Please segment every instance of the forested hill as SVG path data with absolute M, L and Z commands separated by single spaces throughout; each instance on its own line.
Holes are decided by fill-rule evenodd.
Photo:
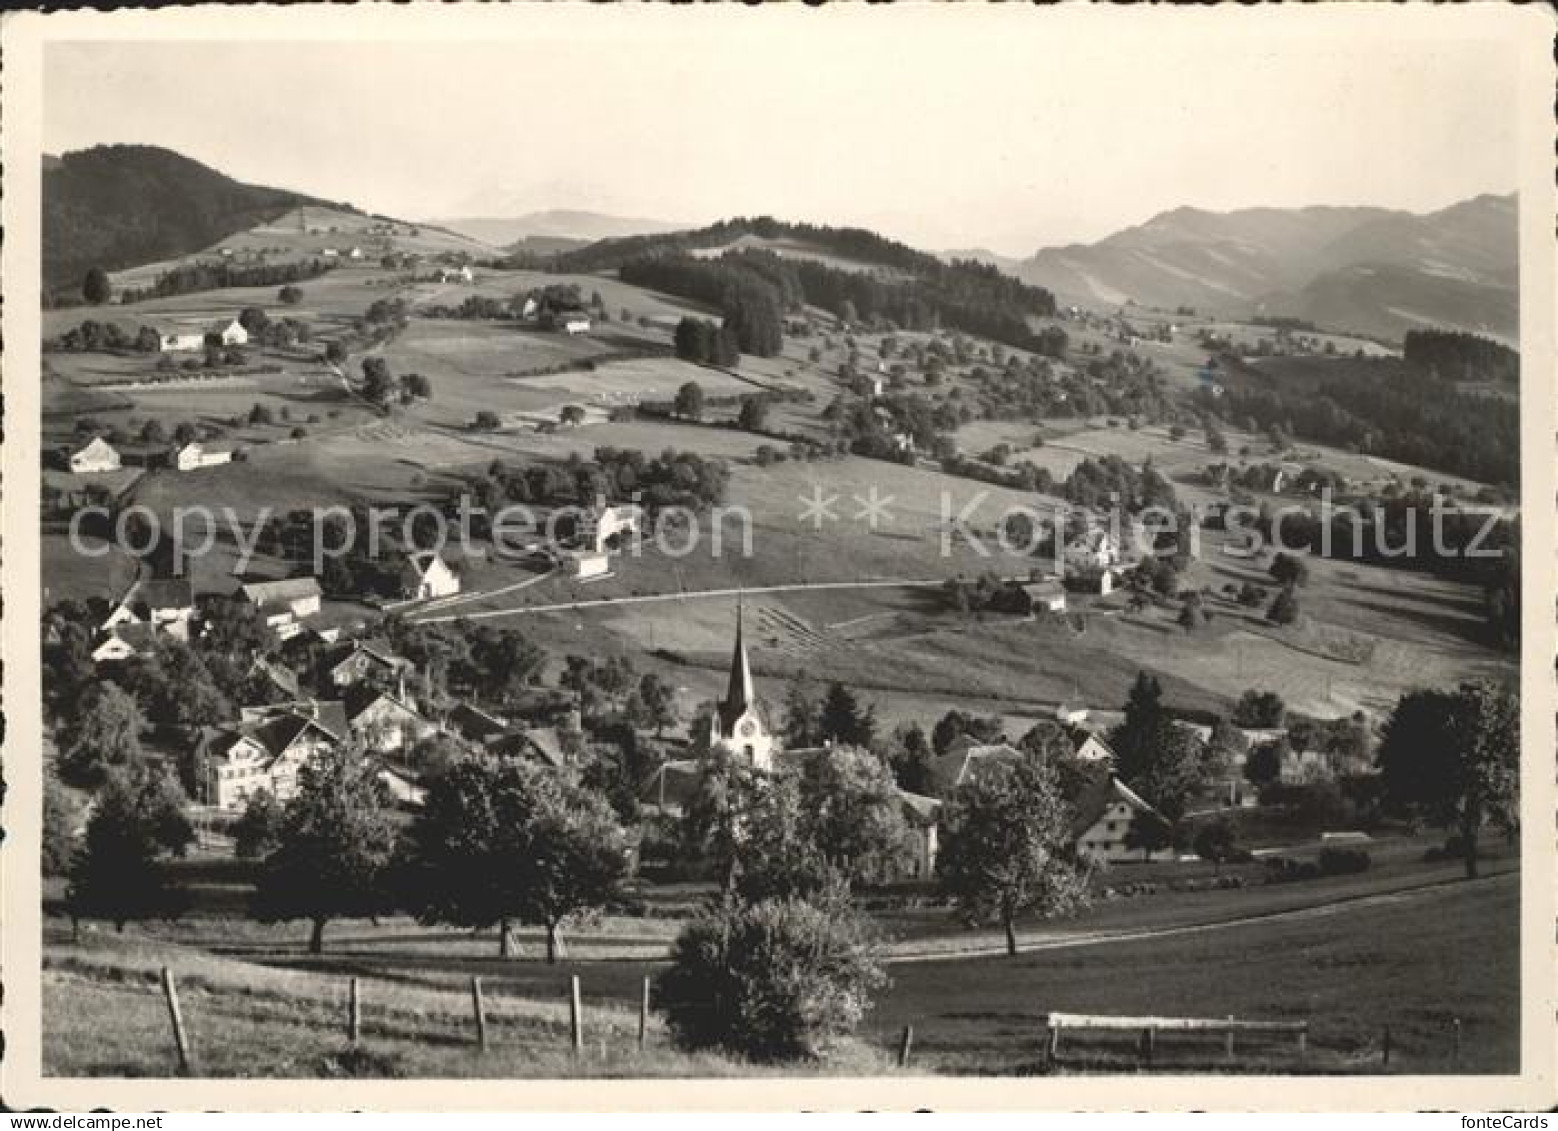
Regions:
M 113 270 L 175 258 L 201 250 L 233 234 L 267 222 L 298 206 L 329 203 L 290 191 L 244 184 L 166 148 L 140 145 L 110 145 L 44 158 L 42 189 L 42 278 L 45 291 L 76 286 L 92 266 Z
M 934 256 L 866 230 L 786 223 L 764 217 L 732 219 L 698 230 L 606 240 L 556 258 L 557 269 L 576 272 L 618 269 L 623 280 L 706 302 L 737 321 L 745 352 L 767 353 L 778 332 L 767 332 L 766 324 L 802 303 L 825 309 L 846 321 L 882 319 L 913 330 L 943 325 L 1024 348 L 1038 348 L 1029 319 L 1056 313 L 1053 294 L 972 261 L 944 262 Z M 786 254 L 743 241 L 785 241 Z M 752 320 L 765 324 L 762 332 L 750 333 Z

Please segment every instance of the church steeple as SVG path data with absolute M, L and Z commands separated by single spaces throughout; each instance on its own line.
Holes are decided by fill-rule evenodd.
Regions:
M 727 724 L 731 724 L 749 709 L 755 701 L 755 693 L 748 658 L 744 644 L 743 631 L 744 609 L 738 597 L 736 633 L 726 693 L 721 705 L 722 713 Z

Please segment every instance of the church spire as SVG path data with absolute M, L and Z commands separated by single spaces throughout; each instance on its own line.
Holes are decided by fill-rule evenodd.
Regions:
M 728 683 L 722 713 L 727 721 L 734 721 L 755 702 L 755 695 L 749 663 L 744 643 L 743 630 L 744 609 L 742 601 L 738 596 L 737 625 Z

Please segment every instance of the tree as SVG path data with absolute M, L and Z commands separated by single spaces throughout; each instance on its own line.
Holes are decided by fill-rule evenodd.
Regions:
M 139 765 L 143 759 L 141 736 L 146 727 L 146 720 L 134 698 L 115 684 L 102 683 L 95 686 L 78 712 L 68 720 L 62 730 L 59 766 L 62 777 L 73 784 L 91 785 L 102 781 L 110 771 Z
M 1396 810 L 1457 830 L 1468 879 L 1478 875 L 1477 846 L 1482 828 L 1489 823 L 1512 835 L 1518 825 L 1519 701 L 1513 694 L 1487 683 L 1466 683 L 1453 692 L 1428 690 L 1410 692 L 1401 698 L 1385 728 L 1377 756 L 1386 803 Z
M 232 827 L 236 856 L 241 859 L 252 860 L 263 859 L 280 846 L 284 825 L 284 810 L 270 791 L 262 788 L 250 797 L 243 812 Z
M 278 300 L 287 305 L 296 305 L 302 301 L 304 294 L 302 289 L 294 285 L 284 285 L 278 292 Z
M 185 797 L 175 781 L 163 771 L 142 766 L 110 774 L 99 793 L 81 847 L 72 864 L 69 903 L 73 917 L 102 918 L 112 921 L 120 932 L 130 919 L 175 917 L 182 909 L 181 893 L 169 883 L 163 863 L 167 853 L 182 855 L 195 835 L 183 812 Z
M 338 365 L 346 360 L 347 351 L 344 343 L 339 340 L 330 340 L 325 347 L 325 358 L 328 362 Z
M 804 680 L 797 678 L 790 683 L 786 690 L 784 709 L 783 738 L 789 748 L 805 748 L 818 745 L 821 741 L 817 720 L 818 705 L 809 686 Z
M 897 784 L 908 792 L 924 795 L 930 794 L 935 788 L 933 764 L 934 752 L 923 728 L 917 723 L 911 723 L 894 731 L 889 761 Z
M 143 443 L 158 445 L 167 443 L 167 434 L 164 426 L 160 420 L 153 418 L 146 421 L 140 432 L 140 438 Z
M 1182 814 L 1191 796 L 1205 784 L 1209 768 L 1205 750 L 1191 732 L 1175 724 L 1162 702 L 1162 690 L 1158 679 L 1140 672 L 1125 704 L 1124 721 L 1110 733 L 1109 744 L 1116 754 L 1116 770 L 1122 779 L 1171 822 Z
M 1232 717 L 1235 724 L 1241 727 L 1262 729 L 1277 728 L 1284 724 L 1286 707 L 1282 697 L 1276 692 L 1251 689 L 1244 692 L 1236 706 Z
M 1004 740 L 1003 723 L 999 716 L 978 716 L 971 713 L 955 709 L 948 711 L 934 726 L 931 735 L 931 743 L 936 754 L 944 754 L 954 741 L 965 734 L 980 743 L 996 743 Z
M 1285 587 L 1301 586 L 1306 584 L 1309 576 L 1308 564 L 1301 557 L 1283 552 L 1278 552 L 1274 557 L 1269 567 L 1269 574 L 1278 582 Z
M 309 953 L 322 953 L 325 927 L 334 918 L 373 916 L 387 907 L 386 876 L 396 848 L 396 832 L 389 810 L 390 799 L 372 764 L 355 745 L 344 744 L 318 753 L 300 769 L 298 793 L 284 806 L 279 846 L 263 861 L 254 896 L 255 915 L 266 923 L 303 918 L 311 922 Z
M 400 380 L 401 395 L 403 400 L 419 399 L 424 400 L 431 400 L 432 391 L 431 382 L 426 376 L 419 373 L 410 373 L 402 376 Z
M 682 385 L 676 393 L 673 408 L 676 415 L 697 421 L 702 419 L 705 397 L 702 387 L 695 381 L 689 381 Z
M 1214 874 L 1220 874 L 1222 864 L 1237 856 L 1237 830 L 1232 821 L 1225 815 L 1220 815 L 1198 826 L 1191 845 L 1197 856 L 1214 864 Z
M 1281 626 L 1292 624 L 1298 617 L 1300 610 L 1295 590 L 1290 586 L 1282 588 L 1267 611 L 1266 618 L 1268 622 Z
M 1273 741 L 1255 746 L 1249 753 L 1245 762 L 1244 772 L 1247 779 L 1258 786 L 1270 784 L 1280 778 L 1282 765 L 1290 749 L 1286 738 L 1279 738 Z
M 1133 818 L 1126 831 L 1124 844 L 1127 849 L 1133 851 L 1141 850 L 1143 862 L 1150 861 L 1152 853 L 1171 846 L 1173 840 L 1171 828 L 1164 820 L 1158 819 L 1149 814 L 1139 812 Z
M 383 406 L 387 404 L 396 386 L 387 362 L 383 357 L 371 356 L 362 360 L 362 383 L 361 394 L 365 399 L 378 406 Z
M 689 1050 L 718 1049 L 759 1063 L 824 1057 L 836 1040 L 855 1030 L 871 1006 L 873 994 L 888 981 L 864 922 L 842 897 L 810 901 L 796 898 L 763 900 L 753 903 L 726 901 L 682 931 L 673 947 L 671 963 L 656 984 L 656 998 L 677 1044 Z
M 835 682 L 828 687 L 818 714 L 818 729 L 823 738 L 850 745 L 869 746 L 874 737 L 876 724 L 874 707 L 867 705 L 862 706 L 852 692 L 841 683 Z
M 808 838 L 824 861 L 852 884 L 884 881 L 896 878 L 909 832 L 901 810 L 895 782 L 885 762 L 871 752 L 855 747 L 836 747 L 808 762 L 800 778 L 800 803 Z
M 44 877 L 68 876 L 77 848 L 77 835 L 81 817 L 81 808 L 72 795 L 46 767 L 44 778 L 41 842 L 41 872 Z
M 1206 427 L 1206 440 L 1209 450 L 1215 454 L 1226 454 L 1229 446 L 1225 434 L 1214 424 L 1208 423 Z
M 500 955 L 511 956 L 511 921 L 530 920 L 546 927 L 547 961 L 555 963 L 559 928 L 571 917 L 596 911 L 612 896 L 625 871 L 623 834 L 610 807 L 601 796 L 554 772 L 522 762 L 478 755 L 459 760 L 433 780 L 410 834 L 412 899 L 422 920 L 474 927 L 499 926 Z
M 1008 956 L 1017 955 L 1015 921 L 1025 913 L 1047 918 L 1066 913 L 1086 902 L 1085 881 L 1073 863 L 1070 847 L 1070 812 L 1060 794 L 1054 772 L 1040 764 L 1024 763 L 976 776 L 956 791 L 945 806 L 937 870 L 960 919 L 971 926 L 998 921 L 1005 931 Z
M 761 432 L 765 425 L 769 407 L 767 398 L 759 395 L 748 395 L 741 398 L 737 424 L 741 429 L 751 432 Z
M 637 721 L 648 729 L 653 730 L 657 738 L 661 737 L 665 728 L 675 725 L 678 715 L 676 707 L 674 689 L 655 673 L 645 673 L 640 680 L 637 690 L 640 713 Z
M 107 273 L 100 267 L 94 266 L 87 271 L 82 286 L 82 295 L 86 302 L 92 305 L 101 305 L 109 302 L 112 296 L 112 287 Z
M 238 317 L 238 322 L 247 331 L 251 337 L 257 336 L 270 325 L 270 319 L 262 308 L 253 306 L 242 309 Z
M 560 411 L 559 419 L 562 424 L 570 426 L 576 426 L 582 424 L 586 417 L 583 407 L 575 404 L 565 405 Z

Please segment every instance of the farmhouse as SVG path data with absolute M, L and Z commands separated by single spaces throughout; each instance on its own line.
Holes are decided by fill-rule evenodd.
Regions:
M 572 310 L 559 312 L 555 315 L 554 326 L 570 335 L 587 334 L 591 328 L 590 318 L 582 311 Z
M 411 661 L 359 640 L 353 640 L 326 654 L 320 670 L 320 685 L 337 689 L 343 689 L 370 683 L 385 686 L 396 684 L 411 666 Z
M 991 767 L 1016 765 L 1026 760 L 1026 755 L 1021 751 L 1005 743 L 980 743 L 965 734 L 953 741 L 945 752 L 932 762 L 931 773 L 941 796 L 946 797 L 978 774 L 988 772 Z
M 571 576 L 582 581 L 605 577 L 610 573 L 610 558 L 605 552 L 596 552 L 585 550 L 575 550 L 562 555 L 569 565 Z
M 190 352 L 202 350 L 205 344 L 205 335 L 201 333 L 172 333 L 163 336 L 161 343 L 161 349 L 166 352 Z
M 249 340 L 248 330 L 236 319 L 234 319 L 215 332 L 223 345 L 238 345 L 247 344 Z
M 1018 585 L 1015 600 L 1017 609 L 1030 617 L 1044 612 L 1063 613 L 1067 608 L 1067 598 L 1065 589 L 1058 579 L 1048 578 L 1041 581 L 1022 584 Z
M 150 624 L 122 624 L 110 629 L 107 634 L 93 649 L 89 656 L 95 663 L 108 664 L 123 662 L 135 656 L 149 654 L 155 646 L 157 630 Z
M 191 622 L 196 612 L 192 582 L 188 576 L 177 578 L 139 580 L 131 587 L 114 607 L 101 626 L 102 630 L 109 631 L 121 626 L 146 625 L 157 631 L 163 631 L 180 640 L 189 640 Z
M 898 795 L 901 811 L 910 833 L 910 842 L 905 851 L 904 860 L 906 877 L 914 879 L 928 879 L 934 876 L 938 849 L 938 836 L 941 801 L 899 789 Z
M 119 452 L 100 437 L 95 437 L 82 447 L 68 453 L 67 462 L 70 472 L 78 474 L 85 474 L 115 471 L 121 469 L 122 461 Z
M 1063 552 L 1063 561 L 1068 571 L 1081 575 L 1091 575 L 1114 568 L 1121 563 L 1121 550 L 1118 540 L 1104 527 L 1092 527 L 1067 544 Z
M 1167 820 L 1109 771 L 1105 770 L 1096 775 L 1072 802 L 1076 815 L 1070 828 L 1079 855 L 1093 860 L 1111 863 L 1136 858 L 1138 853 L 1150 860 L 1153 850 L 1136 847 L 1130 833 L 1133 825 L 1155 826 L 1166 846 L 1171 825 Z
M 487 742 L 486 748 L 496 755 L 543 763 L 554 768 L 563 768 L 567 763 L 568 759 L 561 732 L 556 727 L 532 727 L 527 729 L 510 731 Z
M 242 808 L 250 798 L 263 789 L 282 802 L 296 795 L 298 770 L 315 756 L 337 745 L 343 736 L 329 728 L 308 705 L 294 704 L 262 711 L 246 710 L 248 717 L 232 728 L 204 728 L 198 737 L 195 753 L 201 801 L 218 809 L 231 810 Z
M 436 552 L 418 552 L 407 557 L 402 580 L 402 592 L 405 597 L 412 600 L 421 600 L 447 596 L 459 593 L 461 588 L 460 578 Z
M 203 445 L 194 441 L 174 450 L 172 461 L 174 468 L 179 471 L 186 471 L 229 463 L 233 460 L 233 449 Z
M 471 283 L 475 281 L 475 275 L 469 265 L 462 265 L 458 267 L 439 268 L 436 275 L 437 281 L 441 283 Z
M 288 639 L 297 634 L 303 627 L 297 622 L 320 611 L 322 595 L 317 579 L 310 576 L 244 584 L 241 588 L 242 596 L 260 611 L 268 627 L 273 628 L 282 639 Z
M 345 701 L 347 724 L 351 733 L 362 740 L 366 747 L 378 753 L 398 751 L 432 734 L 437 729 L 399 696 L 378 688 L 360 687 L 349 691 Z

